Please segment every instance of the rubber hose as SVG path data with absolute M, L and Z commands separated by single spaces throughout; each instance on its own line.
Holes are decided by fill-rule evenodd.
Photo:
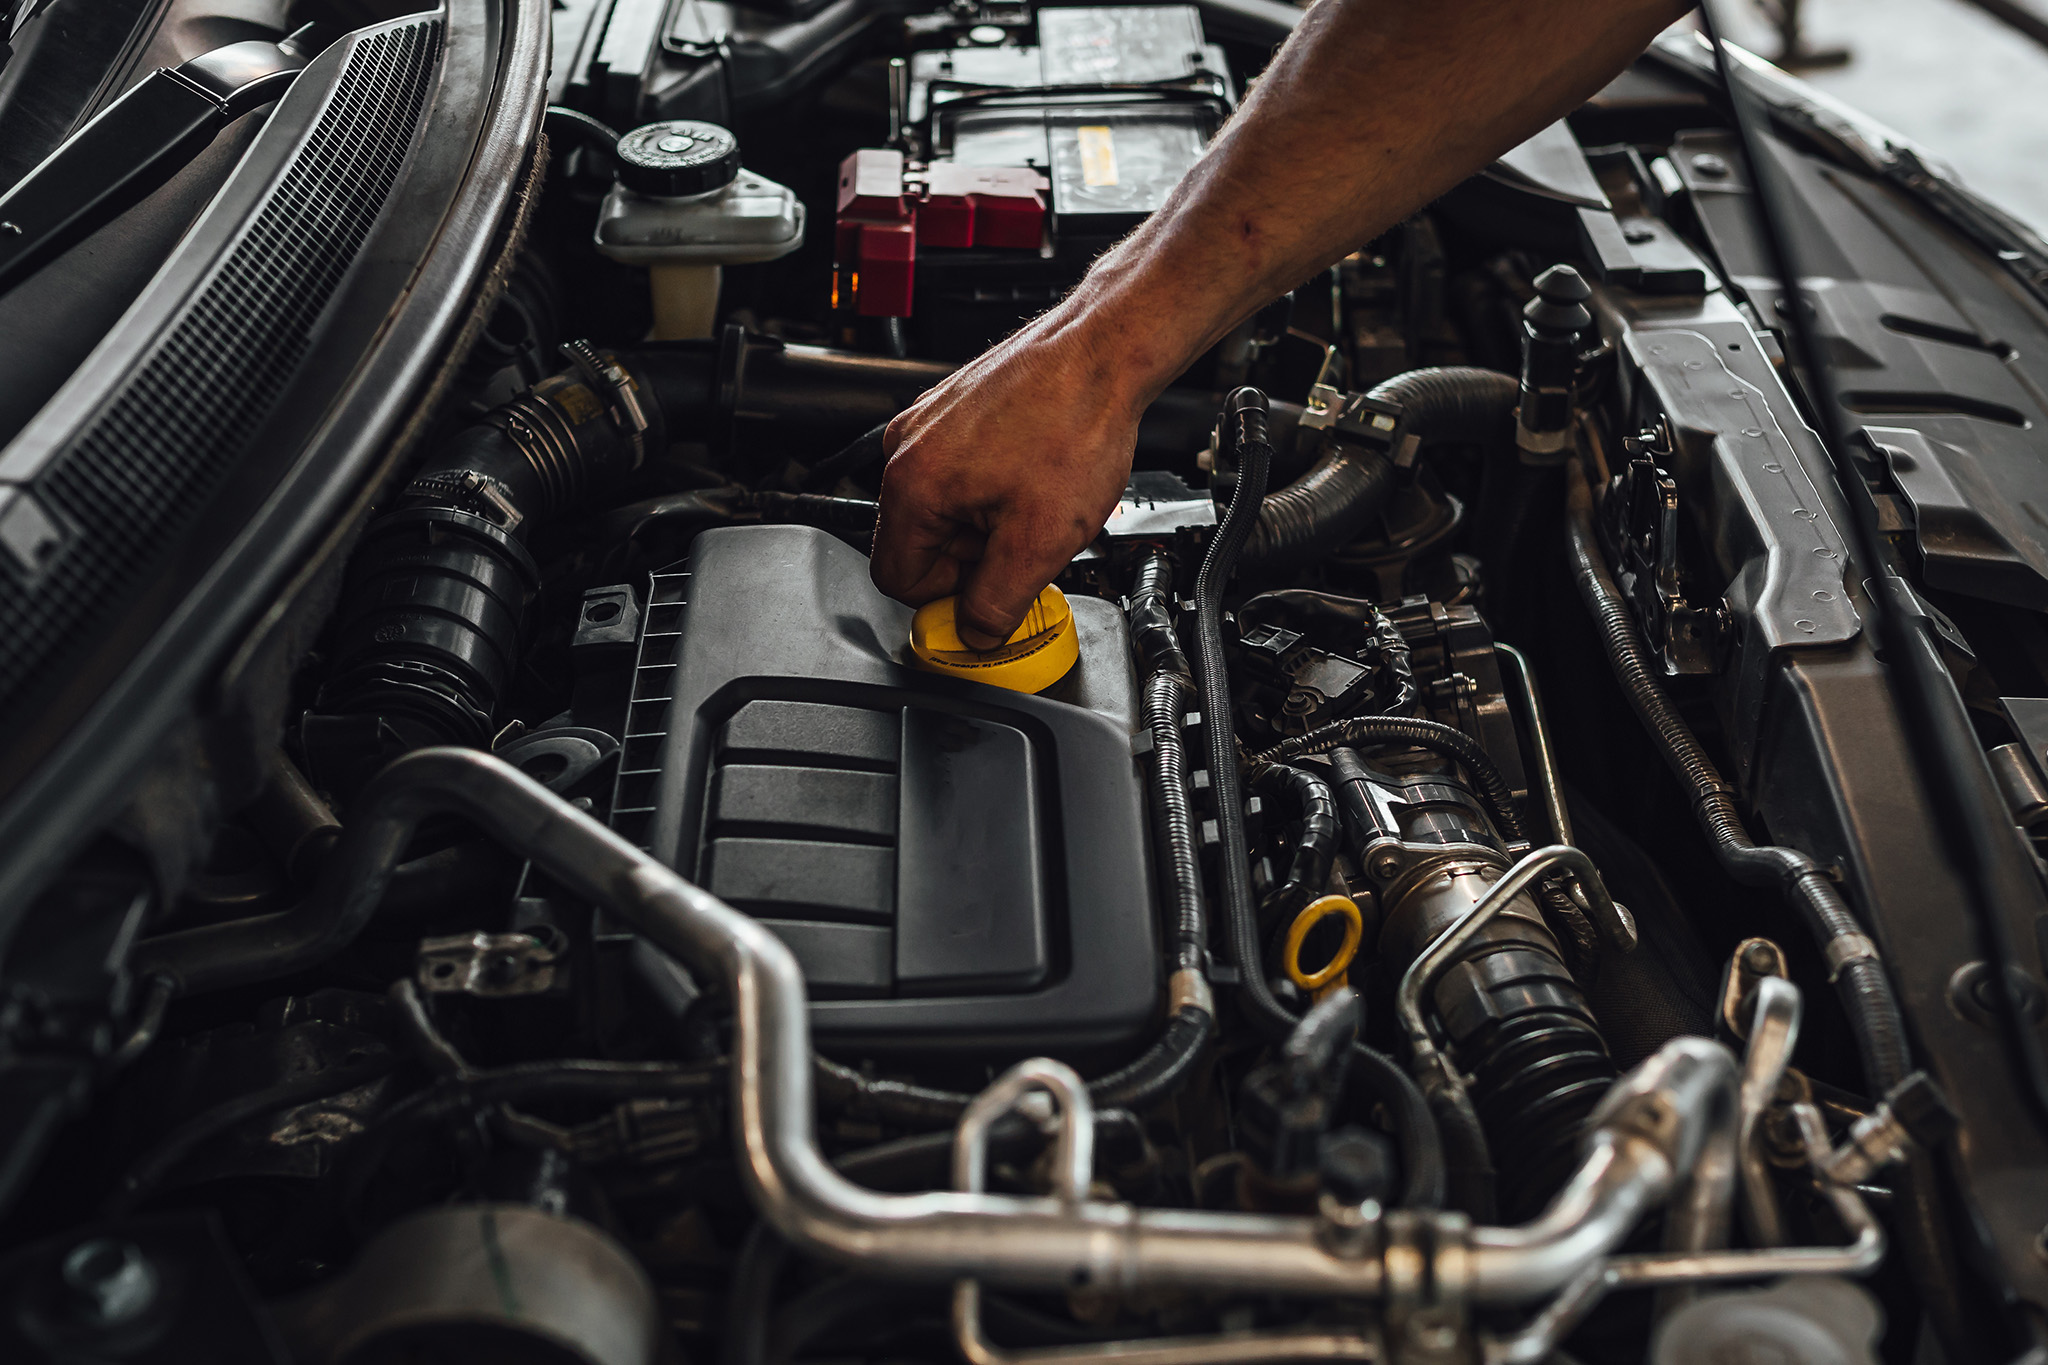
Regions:
M 1362 1043 L 1353 1042 L 1349 1055 L 1347 1081 L 1382 1104 L 1401 1158 L 1403 1178 L 1400 1207 L 1415 1209 L 1442 1208 L 1446 1193 L 1446 1155 L 1443 1136 L 1425 1097 L 1409 1074 L 1386 1055 Z
M 1809 857 L 1793 849 L 1754 845 L 1741 822 L 1729 788 L 1701 744 L 1664 695 L 1649 656 L 1598 547 L 1592 516 L 1592 494 L 1576 461 L 1567 470 L 1567 535 L 1572 574 L 1601 634 L 1614 675 L 1676 775 L 1694 795 L 1696 816 L 1711 838 L 1717 857 L 1733 878 L 1747 885 L 1777 884 L 1807 920 L 1823 951 L 1839 937 L 1861 931 L 1835 886 Z M 1923 1290 L 1940 1339 L 1952 1347 L 1977 1341 L 1979 1325 L 1964 1307 L 1949 1223 L 1939 1206 L 1938 1171 L 1923 1155 L 1907 1161 L 1900 1180 L 1901 1209 L 1894 1221 L 1911 1277 Z M 1911 1064 L 1899 1004 L 1880 962 L 1858 957 L 1841 964 L 1834 984 L 1850 1022 L 1867 1082 L 1874 1093 L 1884 1093 L 1904 1077 Z
M 1208 926 L 1201 872 L 1197 828 L 1188 793 L 1182 722 L 1191 694 L 1192 674 L 1174 628 L 1171 602 L 1172 564 L 1165 554 L 1151 554 L 1138 566 L 1128 613 L 1133 647 L 1145 672 L 1142 715 L 1151 740 L 1148 792 L 1159 864 L 1166 874 L 1169 936 L 1173 956 L 1169 970 L 1205 973 Z
M 135 1162 L 103 1203 L 102 1214 L 111 1219 L 125 1218 L 192 1152 L 209 1140 L 259 1116 L 334 1096 L 362 1086 L 391 1072 L 394 1063 L 391 1057 L 376 1057 L 299 1076 L 263 1090 L 236 1097 L 204 1111 L 181 1124 Z
M 894 1139 L 834 1157 L 833 1164 L 843 1175 L 870 1189 L 903 1193 L 951 1189 L 954 1133 L 948 1129 Z M 1146 1149 L 1142 1124 L 1128 1109 L 1106 1108 L 1095 1112 L 1095 1167 L 1099 1169 L 1141 1159 Z M 988 1135 L 987 1150 L 990 1161 L 1019 1162 L 1033 1158 L 1044 1148 L 1048 1137 L 1020 1115 L 1010 1114 L 993 1125 Z
M 769 1330 L 777 1285 L 791 1257 L 790 1245 L 764 1220 L 755 1224 L 742 1245 L 727 1291 L 725 1329 L 720 1342 L 720 1365 L 761 1365 L 767 1358 Z
M 1300 810 L 1302 827 L 1292 859 L 1279 885 L 1266 897 L 1266 906 L 1296 911 L 1317 895 L 1326 884 L 1341 837 L 1336 801 L 1329 784 L 1308 770 L 1277 764 L 1264 764 L 1247 777 L 1260 794 L 1290 799 Z
M 1861 927 L 1827 873 L 1809 856 L 1791 848 L 1756 845 L 1748 834 L 1733 800 L 1733 791 L 1692 730 L 1665 695 L 1657 679 L 1658 671 L 1598 547 L 1592 516 L 1592 496 L 1582 471 L 1575 462 L 1568 471 L 1567 522 L 1570 563 L 1575 581 L 1601 635 L 1615 677 L 1670 767 L 1692 796 L 1696 816 L 1711 840 L 1718 860 L 1733 879 L 1747 886 L 1776 886 L 1804 917 L 1825 955 L 1835 943 L 1861 935 Z M 1880 1095 L 1904 1078 L 1910 1067 L 1910 1054 L 1897 1001 L 1881 964 L 1871 957 L 1853 957 L 1841 963 L 1834 982 L 1856 1038 L 1868 1085 Z
M 1477 1223 L 1489 1223 L 1495 1220 L 1497 1176 L 1490 1149 L 1483 1127 L 1468 1097 L 1444 1094 L 1430 1108 L 1439 1126 L 1446 1170 L 1446 1199 L 1450 1206 L 1461 1211 Z
M 1255 531 L 1244 550 L 1245 562 L 1262 566 L 1316 559 L 1356 539 L 1366 522 L 1386 504 L 1397 487 L 1397 469 L 1385 453 L 1353 443 L 1336 442 L 1299 481 L 1264 498 Z M 1447 441 L 1511 447 L 1519 392 L 1518 379 L 1502 372 L 1469 367 L 1415 369 L 1390 379 L 1370 390 L 1369 398 L 1401 405 L 1400 432 L 1424 444 Z
M 1258 518 L 1271 459 L 1264 418 L 1264 396 L 1248 386 L 1235 391 L 1225 403 L 1222 426 L 1239 471 L 1236 489 L 1225 518 L 1215 533 L 1195 581 L 1197 683 L 1204 701 L 1211 787 L 1220 842 L 1218 859 L 1227 939 L 1243 990 L 1242 998 L 1258 1027 L 1274 1040 L 1286 1036 L 1298 1021 L 1273 996 L 1265 978 L 1247 846 L 1237 747 L 1232 720 L 1231 695 L 1221 625 L 1223 592 Z
M 1269 748 L 1253 757 L 1254 765 L 1276 764 L 1336 748 L 1378 744 L 1400 744 L 1427 749 L 1464 766 L 1502 837 L 1510 843 L 1524 842 L 1524 831 L 1513 806 L 1512 791 L 1481 745 L 1454 727 L 1417 717 L 1393 716 L 1353 717 L 1322 727 Z
M 969 1094 L 872 1077 L 818 1055 L 814 1071 L 817 1100 L 821 1110 L 854 1113 L 892 1126 L 919 1129 L 951 1129 L 974 1097 Z M 1088 1083 L 1089 1096 L 1098 1109 L 1143 1109 L 1183 1084 L 1209 1034 L 1213 1019 L 1208 1011 L 1191 1005 L 1171 1014 L 1162 1033 L 1144 1053 L 1123 1068 Z

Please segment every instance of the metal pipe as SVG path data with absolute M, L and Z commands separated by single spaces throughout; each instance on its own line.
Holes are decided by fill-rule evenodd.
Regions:
M 989 1341 L 981 1325 L 979 1285 L 971 1281 L 956 1286 L 952 1315 L 955 1341 L 968 1365 L 1276 1365 L 1280 1362 L 1315 1360 L 1375 1362 L 1385 1359 L 1378 1341 L 1365 1335 L 1324 1328 L 1229 1333 L 1200 1337 L 1160 1338 L 1007 1350 Z
M 1622 1240 L 1645 1212 L 1682 1185 L 1696 1168 L 1703 1154 L 1732 1139 L 1737 1115 L 1737 1066 L 1727 1048 L 1705 1039 L 1679 1037 L 1617 1082 L 1590 1117 L 1586 1160 L 1542 1216 L 1518 1228 L 1474 1227 L 1468 1254 L 1474 1283 L 1486 1285 L 1492 1301 L 1532 1300 L 1563 1289 Z M 1673 1113 L 1688 1116 L 1683 1135 L 1670 1134 L 1667 1126 Z
M 1623 1256 L 1592 1264 L 1520 1330 L 1507 1337 L 1482 1336 L 1485 1365 L 1538 1365 L 1607 1293 L 1615 1289 L 1668 1286 L 1694 1287 L 1705 1283 L 1771 1279 L 1783 1276 L 1866 1275 L 1883 1260 L 1886 1244 L 1883 1230 L 1853 1187 L 1828 1180 L 1823 1173 L 1831 1151 L 1825 1125 L 1816 1106 L 1804 1102 L 1791 1107 L 1816 1182 L 1853 1238 L 1843 1247 L 1810 1247 Z
M 1136 1207 L 1103 1201 L 950 1192 L 886 1195 L 858 1187 L 832 1168 L 815 1144 L 812 1057 L 804 980 L 792 954 L 767 928 L 706 893 L 499 759 L 469 748 L 418 750 L 391 764 L 364 789 L 331 866 L 329 888 L 318 900 L 325 923 L 304 909 L 144 943 L 154 968 L 171 970 L 183 986 L 256 979 L 281 961 L 307 965 L 340 945 L 367 919 L 418 823 L 432 814 L 457 814 L 527 857 L 572 895 L 608 909 L 661 949 L 722 983 L 733 1014 L 731 1074 L 739 1162 L 752 1199 L 775 1230 L 812 1253 L 901 1278 L 951 1281 L 966 1277 L 1039 1288 L 1174 1286 L 1319 1296 L 1374 1297 L 1383 1289 L 1378 1256 L 1338 1248 L 1314 1217 Z M 1470 1232 L 1470 1299 L 1480 1303 L 1526 1302 L 1556 1292 L 1611 1250 L 1689 1167 L 1714 1120 L 1716 1065 L 1733 1088 L 1734 1061 L 1717 1043 L 1677 1040 L 1617 1084 L 1596 1117 L 1584 1165 L 1549 1211 L 1525 1229 L 1479 1228 Z M 1651 1125 L 1642 1106 L 1653 1100 L 1659 1119 Z M 1438 1238 L 1456 1245 L 1449 1221 Z
M 1489 888 L 1470 914 L 1444 931 L 1408 966 L 1398 986 L 1396 1000 L 1397 1016 L 1413 1050 L 1417 1077 L 1437 1069 L 1438 1049 L 1423 1010 L 1423 1000 L 1484 927 L 1551 868 L 1561 866 L 1572 872 L 1586 889 L 1597 924 L 1615 945 L 1625 950 L 1634 946 L 1634 928 L 1609 896 L 1594 864 L 1582 851 L 1568 845 L 1556 844 L 1534 850 L 1519 860 Z
M 1520 694 L 1527 720 L 1526 731 L 1529 737 L 1540 791 L 1553 840 L 1558 844 L 1575 845 L 1562 784 L 1548 730 L 1545 712 L 1533 671 L 1524 653 L 1510 644 L 1496 642 L 1495 651 L 1511 663 L 1517 690 Z
M 1766 976 L 1757 979 L 1740 1091 L 1740 1120 L 1737 1145 L 1741 1174 L 1742 1211 L 1750 1242 L 1759 1247 L 1779 1246 L 1785 1241 L 1784 1222 L 1761 1143 L 1760 1126 L 1784 1075 L 1799 1035 L 1803 1000 L 1796 986 L 1782 977 Z
M 968 1194 L 982 1194 L 985 1189 L 985 1161 L 989 1131 L 998 1120 L 1019 1107 L 1027 1095 L 1037 1089 L 1050 1093 L 1059 1105 L 1059 1121 L 1053 1156 L 1055 1197 L 1071 1208 L 1086 1201 L 1091 1181 L 1094 1144 L 1094 1112 L 1086 1085 L 1072 1069 L 1052 1059 L 1036 1058 L 1016 1064 L 972 1099 L 960 1118 L 954 1138 L 954 1188 Z

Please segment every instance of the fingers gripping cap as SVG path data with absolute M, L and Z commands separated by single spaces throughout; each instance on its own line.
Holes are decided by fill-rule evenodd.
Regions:
M 970 649 L 960 638 L 956 618 L 957 597 L 944 597 L 918 608 L 911 625 L 911 650 L 918 667 L 1026 693 L 1040 692 L 1062 678 L 1078 660 L 1078 641 L 1070 608 L 1062 592 L 1049 585 L 1039 595 L 1010 639 L 1000 648 L 987 652 Z

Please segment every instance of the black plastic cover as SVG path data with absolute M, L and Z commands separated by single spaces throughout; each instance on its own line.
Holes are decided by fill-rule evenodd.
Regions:
M 910 611 L 873 588 L 864 556 L 824 531 L 794 525 L 713 529 L 698 538 L 689 564 L 648 843 L 651 851 L 772 928 L 794 951 L 811 987 L 814 1027 L 823 1043 L 877 1049 L 1020 1051 L 1110 1047 L 1137 1036 L 1153 1016 L 1159 993 L 1155 919 L 1139 775 L 1131 750 L 1136 692 L 1119 608 L 1097 599 L 1073 599 L 1083 658 L 1054 696 L 1027 696 L 906 667 Z

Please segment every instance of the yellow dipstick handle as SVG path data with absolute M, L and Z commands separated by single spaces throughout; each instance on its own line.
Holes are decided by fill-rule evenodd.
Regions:
M 1356 904 L 1346 896 L 1327 895 L 1308 904 L 1297 916 L 1287 931 L 1284 948 L 1284 965 L 1287 976 L 1295 985 L 1305 991 L 1316 991 L 1336 980 L 1351 964 L 1361 943 L 1363 934 L 1363 917 Z M 1337 951 L 1322 968 L 1312 973 L 1304 971 L 1299 962 L 1299 954 L 1309 933 L 1319 924 L 1334 914 L 1345 919 L 1344 937 Z
M 958 634 L 955 597 L 940 598 L 919 608 L 912 619 L 910 642 L 913 659 L 921 668 L 1021 692 L 1036 693 L 1054 684 L 1072 668 L 1079 658 L 1078 641 L 1070 608 L 1062 592 L 1050 585 L 1043 590 L 1008 641 L 997 649 L 983 652 L 968 648 Z

